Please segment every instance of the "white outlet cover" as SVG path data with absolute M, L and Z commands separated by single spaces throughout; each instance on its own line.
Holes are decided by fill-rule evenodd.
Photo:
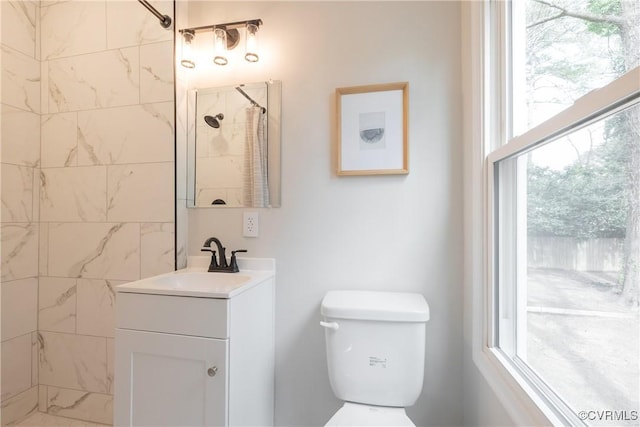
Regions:
M 243 212 L 243 237 L 258 237 L 259 233 L 259 216 L 258 212 Z

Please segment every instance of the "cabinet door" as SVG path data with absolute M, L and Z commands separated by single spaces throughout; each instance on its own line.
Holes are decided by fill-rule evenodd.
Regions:
M 114 420 L 116 426 L 221 426 L 227 424 L 227 392 L 228 376 L 227 372 L 228 340 L 223 340 L 158 333 L 116 329 L 115 338 L 115 409 Z

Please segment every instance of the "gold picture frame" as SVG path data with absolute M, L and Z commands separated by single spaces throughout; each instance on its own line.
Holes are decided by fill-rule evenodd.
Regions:
M 337 175 L 343 176 L 356 175 L 378 175 L 409 174 L 408 125 L 408 82 L 393 83 L 336 88 L 337 114 Z

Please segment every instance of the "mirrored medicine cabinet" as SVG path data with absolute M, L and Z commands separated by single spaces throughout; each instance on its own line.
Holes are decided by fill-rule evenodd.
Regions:
M 199 88 L 188 91 L 188 145 L 188 182 L 187 207 L 280 207 L 280 160 L 281 141 L 280 134 L 281 108 L 281 81 L 267 81 L 267 82 L 245 83 L 221 87 Z

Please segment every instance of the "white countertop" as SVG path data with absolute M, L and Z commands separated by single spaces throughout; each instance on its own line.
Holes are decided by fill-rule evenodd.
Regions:
M 229 299 L 275 276 L 275 260 L 266 258 L 238 258 L 239 273 L 232 273 L 206 272 L 211 258 L 207 256 L 188 257 L 188 267 L 180 270 L 147 278 L 117 286 L 115 291 L 120 292 L 212 298 Z

